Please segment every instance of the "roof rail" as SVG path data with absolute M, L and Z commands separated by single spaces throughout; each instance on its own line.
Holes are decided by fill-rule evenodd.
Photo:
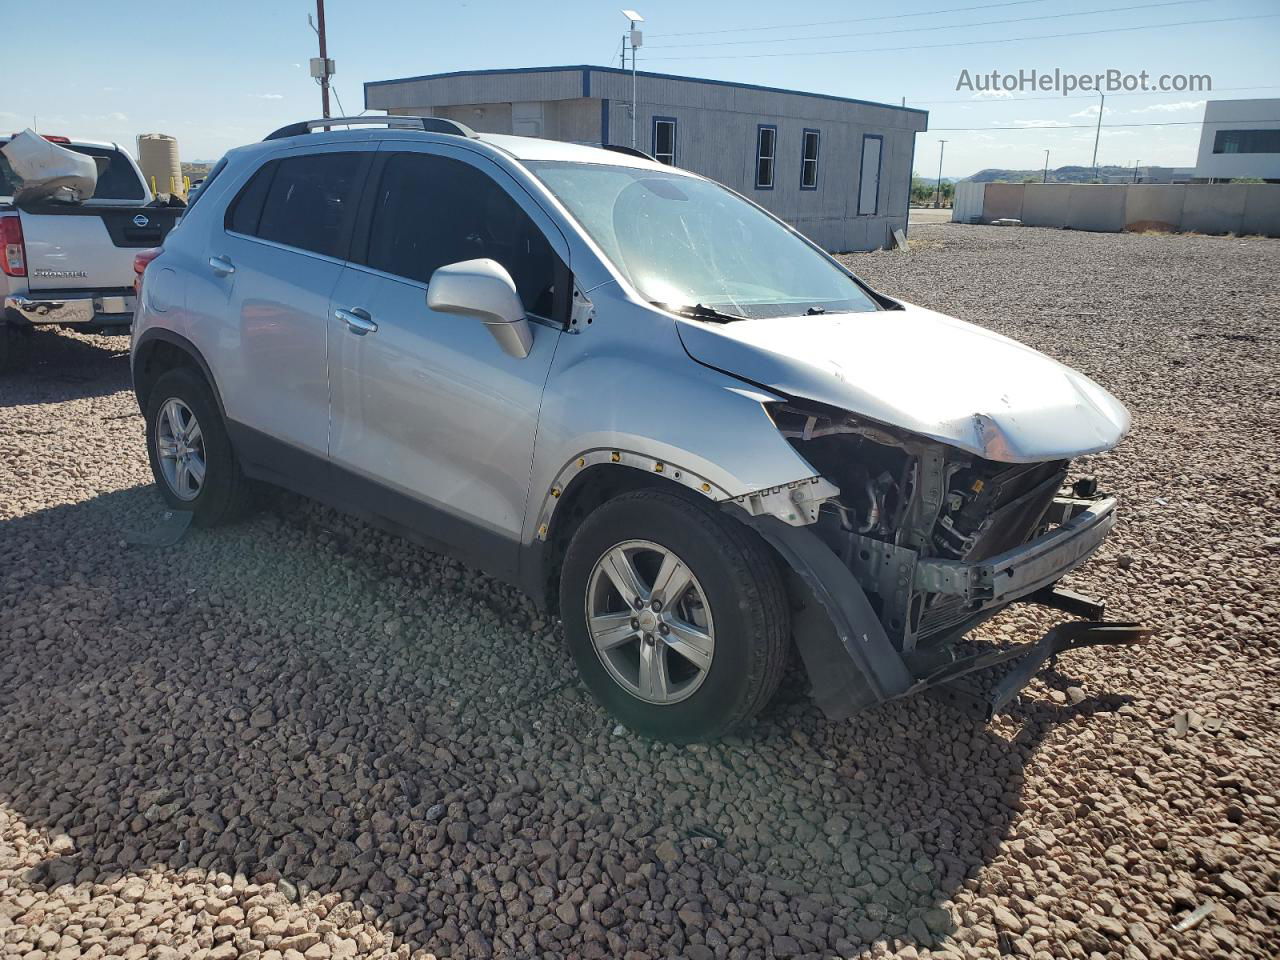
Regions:
M 406 129 L 476 138 L 475 131 L 459 122 L 443 118 L 392 115 L 371 115 L 367 116 L 325 118 L 298 122 L 277 129 L 264 138 L 264 142 L 307 134 L 319 128 L 373 124 L 379 124 L 398 129 Z
M 603 144 L 603 149 L 639 158 L 646 159 L 651 161 L 658 162 L 655 157 L 638 149 L 622 145 L 608 144 Z

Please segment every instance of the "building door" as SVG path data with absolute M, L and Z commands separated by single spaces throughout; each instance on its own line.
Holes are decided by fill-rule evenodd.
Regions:
M 876 215 L 878 211 L 878 203 L 881 169 L 881 158 L 883 139 L 880 135 L 867 134 L 863 137 L 858 199 L 858 215 Z

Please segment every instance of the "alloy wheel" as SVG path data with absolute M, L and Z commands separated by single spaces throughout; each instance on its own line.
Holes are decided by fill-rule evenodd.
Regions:
M 190 408 L 181 399 L 171 398 L 164 403 L 158 415 L 156 423 L 156 448 L 162 473 L 169 488 L 180 500 L 193 501 L 204 487 L 206 468 L 206 456 L 203 435 L 199 424 Z
M 705 592 L 684 561 L 668 548 L 646 540 L 629 540 L 614 545 L 596 561 L 588 581 L 586 609 L 588 631 L 595 651 L 611 677 L 633 696 L 650 703 L 666 705 L 684 700 L 700 687 L 710 671 L 715 647 L 713 618 Z

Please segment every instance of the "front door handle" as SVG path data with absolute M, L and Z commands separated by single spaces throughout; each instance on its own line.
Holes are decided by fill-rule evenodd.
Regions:
M 348 309 L 336 309 L 335 317 L 344 322 L 352 333 L 362 336 L 378 331 L 378 325 L 372 320 L 371 315 L 365 310 L 359 307 Z
M 235 268 L 231 261 L 227 258 L 222 256 L 214 256 L 209 258 L 208 264 L 215 275 L 224 277 L 234 274 Z

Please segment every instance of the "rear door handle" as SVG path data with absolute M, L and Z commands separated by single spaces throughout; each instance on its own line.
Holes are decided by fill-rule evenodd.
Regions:
M 378 331 L 378 325 L 372 320 L 371 316 L 365 309 L 357 308 L 335 310 L 335 317 L 344 322 L 352 333 L 362 336 Z
M 209 258 L 208 264 L 216 276 L 228 276 L 234 274 L 235 268 L 231 261 L 227 258 L 222 256 L 214 256 Z

